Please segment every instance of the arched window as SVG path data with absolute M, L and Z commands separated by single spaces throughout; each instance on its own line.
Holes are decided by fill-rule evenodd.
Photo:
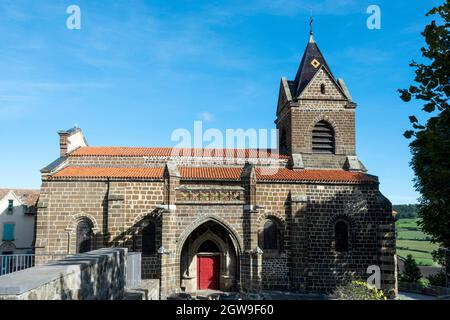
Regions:
M 321 94 L 325 94 L 326 92 L 326 88 L 325 84 L 321 84 L 320 88 L 321 92 Z
M 92 247 L 92 237 L 93 239 L 92 223 L 87 219 L 82 219 L 84 220 L 80 220 L 77 226 L 76 251 L 78 253 L 83 253 L 91 251 Z
M 335 154 L 335 140 L 334 131 L 332 127 L 328 122 L 324 121 L 319 121 L 315 126 L 312 133 L 312 152 L 318 154 Z
M 276 223 L 272 220 L 267 220 L 265 224 L 264 223 L 263 240 L 263 250 L 275 250 L 279 249 L 278 242 L 278 228 Z
M 284 128 L 281 132 L 280 140 L 280 144 L 279 146 L 281 155 L 282 154 L 286 154 L 288 153 L 287 140 L 287 134 L 285 129 Z
M 342 221 L 338 221 L 335 225 L 335 251 L 338 252 L 347 252 L 349 249 L 349 234 L 348 225 L 346 222 Z
M 156 227 L 155 223 L 150 221 L 143 229 L 142 232 L 142 253 L 145 254 L 156 254 Z

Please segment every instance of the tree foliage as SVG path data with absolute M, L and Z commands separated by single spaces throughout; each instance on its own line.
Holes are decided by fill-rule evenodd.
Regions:
M 397 218 L 397 219 L 416 218 L 417 218 L 418 214 L 418 206 L 414 204 L 408 204 L 404 205 L 393 205 L 393 210 L 394 210 L 398 213 Z
M 422 276 L 419 268 L 415 260 L 412 255 L 408 255 L 404 263 L 404 267 L 405 269 L 401 276 L 400 280 L 405 282 L 416 283 L 420 280 Z
M 411 163 L 416 175 L 415 184 L 416 189 L 421 193 L 421 202 L 419 208 L 420 224 L 424 232 L 432 235 L 432 240 L 450 248 L 450 112 L 449 108 L 450 84 L 450 1 L 446 2 L 440 6 L 432 9 L 427 15 L 437 17 L 430 24 L 426 26 L 423 35 L 427 45 L 421 49 L 422 54 L 426 63 L 418 63 L 413 61 L 411 65 L 415 70 L 415 85 L 411 85 L 409 89 L 399 90 L 402 100 L 409 102 L 414 98 L 423 102 L 423 111 L 433 115 L 425 124 L 420 124 L 416 116 L 409 116 L 413 128 L 404 133 L 406 138 L 414 138 L 410 145 L 413 157 Z

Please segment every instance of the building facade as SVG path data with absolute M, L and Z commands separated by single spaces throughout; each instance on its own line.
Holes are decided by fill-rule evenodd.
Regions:
M 75 253 L 108 246 L 124 246 L 143 253 L 142 267 L 144 278 L 160 278 L 162 297 L 174 292 L 207 289 L 259 291 L 263 289 L 308 292 L 331 292 L 339 285 L 356 276 L 367 278 L 368 267 L 379 268 L 382 289 L 390 293 L 396 292 L 395 230 L 391 203 L 380 193 L 378 177 L 370 175 L 357 157 L 355 142 L 355 105 L 342 79 L 336 81 L 312 34 L 294 81 L 282 77 L 276 114 L 276 126 L 279 131 L 279 151 L 269 150 L 94 147 L 88 146 L 80 128 L 60 132 L 61 157 L 42 170 L 42 184 L 37 223 L 37 249 L 39 253 Z
M 34 253 L 35 227 L 36 206 L 39 195 L 39 190 L 0 189 L 0 255 L 29 254 Z

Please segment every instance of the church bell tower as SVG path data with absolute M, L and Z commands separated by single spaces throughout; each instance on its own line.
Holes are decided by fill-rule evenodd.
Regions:
M 284 76 L 281 80 L 277 110 L 276 126 L 278 130 L 278 139 L 280 152 L 287 155 L 291 156 L 291 166 L 294 170 L 311 169 L 343 169 L 351 171 L 367 171 L 356 156 L 355 139 L 355 112 L 356 106 L 343 80 L 335 78 L 316 42 L 311 28 L 309 41 L 294 80 L 287 80 Z

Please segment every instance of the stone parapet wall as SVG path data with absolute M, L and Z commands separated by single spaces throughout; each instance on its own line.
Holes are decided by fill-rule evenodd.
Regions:
M 0 277 L 0 300 L 120 300 L 124 296 L 126 280 L 126 261 L 127 249 L 121 248 L 107 248 L 76 255 L 41 266 L 35 267 Z

